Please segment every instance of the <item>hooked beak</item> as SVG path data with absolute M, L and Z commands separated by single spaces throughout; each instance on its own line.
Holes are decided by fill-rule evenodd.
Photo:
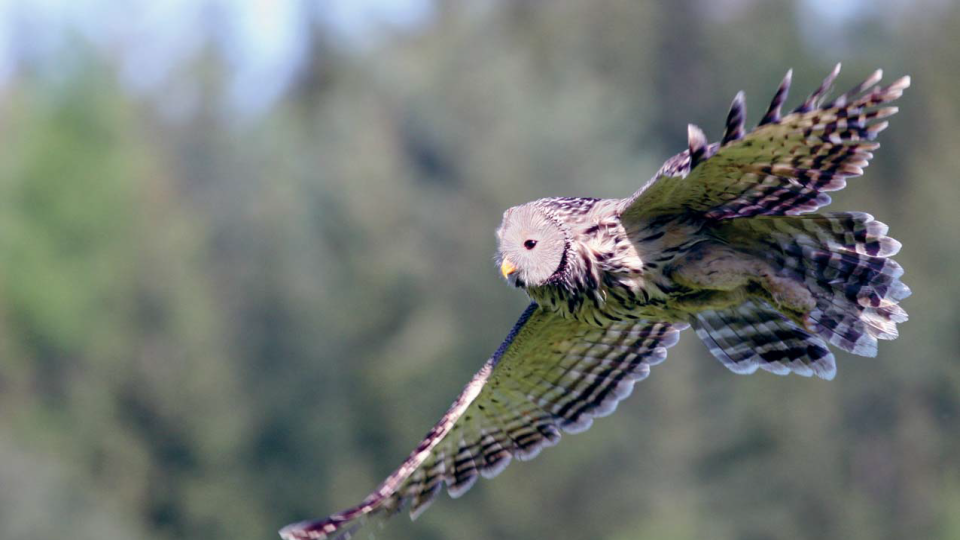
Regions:
M 509 260 L 505 258 L 502 262 L 501 267 L 501 272 L 504 278 L 508 279 L 510 275 L 514 274 L 517 270 L 517 267 L 512 264 Z

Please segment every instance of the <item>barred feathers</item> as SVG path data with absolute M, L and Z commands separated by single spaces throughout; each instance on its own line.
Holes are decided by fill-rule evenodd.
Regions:
M 559 441 L 562 432 L 575 433 L 588 429 L 595 418 L 608 415 L 631 393 L 634 383 L 649 376 L 650 367 L 664 361 L 667 349 L 677 343 L 686 324 L 635 321 L 615 323 L 601 328 L 563 318 L 532 303 L 504 342 L 406 461 L 359 505 L 323 519 L 292 524 L 279 531 L 284 540 L 347 540 L 370 519 L 383 521 L 406 507 L 413 519 L 422 514 L 445 485 L 449 496 L 457 499 L 469 490 L 480 476 L 491 478 L 500 473 L 513 459 L 528 460 Z
M 898 112 L 898 108 L 884 105 L 899 98 L 910 84 L 910 77 L 903 77 L 884 87 L 876 87 L 883 74 L 880 70 L 832 101 L 827 101 L 827 96 L 839 71 L 839 63 L 818 88 L 792 112 L 781 118 L 781 109 L 787 99 L 793 72 L 787 72 L 759 125 L 749 132 L 745 130 L 745 100 L 741 91 L 733 101 L 720 143 L 708 144 L 698 128 L 689 129 L 688 149 L 668 160 L 654 178 L 624 203 L 624 212 L 628 219 L 691 212 L 716 220 L 767 215 L 795 215 L 814 211 L 832 202 L 828 192 L 845 188 L 847 178 L 860 176 L 879 146 L 874 140 L 888 125 L 884 119 Z
M 704 216 L 715 219 L 723 219 L 761 215 L 794 215 L 815 210 L 830 203 L 830 197 L 825 193 L 845 188 L 847 178 L 861 175 L 879 144 L 871 142 L 888 124 L 883 119 L 897 113 L 897 107 L 878 107 L 900 97 L 911 81 L 906 76 L 886 87 L 874 89 L 860 96 L 879 82 L 883 72 L 878 70 L 863 82 L 830 103 L 824 103 L 825 97 L 839 71 L 839 64 L 814 92 L 791 114 L 780 119 L 780 109 L 786 99 L 791 80 L 791 71 L 784 79 L 758 129 L 748 134 L 742 148 L 719 149 L 716 158 L 727 176 L 735 175 L 738 182 L 751 186 L 734 198 L 707 211 Z M 725 135 L 723 144 L 727 146 L 738 139 Z M 755 159 L 743 160 L 746 154 L 754 155 Z
M 586 230 L 598 231 L 602 222 L 638 234 L 636 265 L 658 289 L 622 309 L 623 317 L 687 318 L 716 357 L 736 373 L 768 372 L 832 378 L 837 370 L 828 343 L 855 354 L 875 356 L 878 340 L 897 338 L 897 325 L 908 318 L 898 303 L 911 292 L 900 280 L 903 270 L 893 259 L 901 244 L 886 235 L 887 227 L 866 213 L 807 214 L 831 202 L 828 192 L 843 189 L 848 178 L 861 175 L 879 144 L 872 142 L 898 109 L 885 105 L 899 98 L 911 82 L 907 76 L 879 88 L 880 71 L 830 102 L 826 97 L 839 71 L 839 66 L 792 112 L 782 115 L 793 73 L 786 74 L 757 128 L 745 130 L 745 100 L 741 92 L 733 100 L 720 143 L 710 143 L 700 128 L 689 125 L 687 149 L 667 161 L 658 173 L 631 197 L 621 200 L 553 199 L 564 211 L 560 217 L 568 224 L 596 212 L 603 218 Z M 395 472 L 357 506 L 320 520 L 295 523 L 279 532 L 285 540 L 347 539 L 368 519 L 385 519 L 407 507 L 414 518 L 424 511 L 445 486 L 451 497 L 461 497 L 481 477 L 495 477 L 514 459 L 530 459 L 559 440 L 562 431 L 574 433 L 588 429 L 595 418 L 610 414 L 654 365 L 662 361 L 686 325 L 673 322 L 596 320 L 594 325 L 577 321 L 585 308 L 572 297 L 530 306 L 495 354 L 482 367 L 440 421 Z M 746 284 L 731 297 L 743 304 L 704 303 L 699 311 L 670 305 L 683 293 L 696 300 L 700 290 L 673 287 L 663 269 L 701 243 L 708 249 L 713 241 L 744 256 L 770 281 L 761 283 L 746 269 L 736 276 Z M 584 297 L 597 298 L 605 278 L 591 273 L 577 284 Z M 658 248 L 645 240 L 670 236 L 671 246 Z M 703 290 L 730 282 L 704 280 Z M 623 301 L 615 293 L 607 301 Z M 618 244 L 626 250 L 629 238 Z
M 694 326 L 698 335 L 714 356 L 733 372 L 741 374 L 751 374 L 759 368 L 780 375 L 785 375 L 792 372 L 808 377 L 814 375 L 826 379 L 832 379 L 836 372 L 834 357 L 822 340 L 801 328 L 764 301 L 754 300 L 729 309 L 703 311 L 697 314 Z
M 879 144 L 871 142 L 888 124 L 880 120 L 897 113 L 897 107 L 878 107 L 900 97 L 911 81 L 905 77 L 884 88 L 877 88 L 862 96 L 856 96 L 872 87 L 880 80 L 881 72 L 877 71 L 865 81 L 829 104 L 822 103 L 839 69 L 839 65 L 824 83 L 791 114 L 781 119 L 779 111 L 789 88 L 790 74 L 784 79 L 759 129 L 747 136 L 751 144 L 742 150 L 726 152 L 721 148 L 715 159 L 726 158 L 720 167 L 738 160 L 732 171 L 728 167 L 725 174 L 736 174 L 741 182 L 752 185 L 734 198 L 705 212 L 707 218 L 722 219 L 760 215 L 794 215 L 815 210 L 830 203 L 830 197 L 825 193 L 845 188 L 847 178 L 861 175 Z M 757 154 L 756 160 L 742 160 L 742 153 Z
M 756 129 L 745 130 L 745 101 L 741 92 L 734 98 L 720 143 L 707 144 L 699 129 L 690 128 L 688 149 L 667 161 L 655 178 L 624 203 L 623 220 L 641 222 L 655 217 L 662 221 L 685 214 L 704 222 L 705 230 L 728 244 L 767 262 L 778 275 L 797 281 L 811 294 L 813 307 L 798 325 L 797 313 L 780 312 L 775 294 L 768 299 L 760 295 L 742 306 L 700 312 L 691 319 L 700 337 L 723 363 L 739 374 L 762 369 L 782 374 L 792 372 L 829 378 L 834 375 L 833 359 L 825 343 L 865 356 L 876 356 L 878 340 L 893 339 L 898 335 L 896 324 L 907 320 L 907 313 L 897 304 L 911 292 L 900 280 L 903 270 L 892 258 L 901 245 L 886 235 L 886 226 L 863 213 L 809 215 L 832 201 L 828 193 L 844 188 L 848 179 L 862 174 L 879 145 L 873 140 L 888 125 L 884 119 L 899 111 L 887 104 L 899 98 L 911 82 L 905 76 L 884 87 L 877 86 L 883 74 L 879 71 L 831 101 L 827 96 L 841 68 L 838 64 L 818 88 L 788 115 L 781 114 L 791 87 L 792 72 L 788 71 Z
M 898 335 L 896 324 L 907 321 L 908 315 L 897 303 L 910 295 L 910 289 L 899 280 L 904 270 L 892 257 L 900 250 L 900 243 L 886 235 L 888 227 L 865 213 L 831 213 L 827 214 L 784 217 L 768 217 L 728 221 L 717 232 L 742 249 L 766 260 L 780 273 L 802 282 L 815 298 L 816 306 L 809 315 L 811 330 L 825 341 L 846 351 L 865 356 L 876 356 L 878 340 L 895 339 Z

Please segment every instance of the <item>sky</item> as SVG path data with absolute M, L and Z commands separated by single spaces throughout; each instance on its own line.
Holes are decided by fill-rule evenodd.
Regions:
M 258 109 L 267 106 L 283 89 L 298 62 L 302 60 L 303 0 L 250 0 L 239 2 L 226 0 L 199 2 L 188 0 L 168 0 L 161 2 L 138 0 L 0 0 L 0 86 L 6 82 L 15 68 L 15 59 L 26 53 L 32 58 L 46 58 L 68 46 L 71 41 L 81 37 L 108 51 L 120 53 L 123 82 L 136 90 L 147 91 L 158 86 L 183 59 L 192 56 L 203 43 L 204 29 L 215 18 L 222 35 L 216 35 L 231 65 L 235 100 L 240 107 Z M 348 47 L 365 47 L 376 41 L 380 27 L 413 28 L 430 20 L 433 5 L 432 0 L 320 0 L 314 3 L 314 15 L 329 27 L 338 40 Z
M 312 5 L 312 14 L 329 27 L 334 37 L 347 47 L 362 48 L 375 44 L 383 28 L 411 30 L 430 21 L 434 11 L 433 0 L 210 0 L 203 2 L 192 0 L 166 0 L 161 2 L 142 0 L 0 0 L 0 88 L 11 77 L 17 57 L 44 58 L 51 57 L 78 38 L 89 41 L 120 58 L 122 82 L 136 91 L 147 92 L 160 88 L 173 69 L 195 53 L 202 44 L 211 20 L 217 20 L 216 35 L 230 64 L 231 94 L 238 109 L 255 113 L 268 107 L 282 92 L 303 57 L 304 6 Z M 805 11 L 810 19 L 827 21 L 840 26 L 854 17 L 868 4 L 867 0 L 803 0 L 809 9 Z M 749 4 L 749 0 L 725 0 L 736 5 Z M 888 7 L 898 1 L 889 0 L 883 4 Z

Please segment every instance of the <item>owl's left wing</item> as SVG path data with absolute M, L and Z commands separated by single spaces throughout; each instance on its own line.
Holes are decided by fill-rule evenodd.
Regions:
M 498 474 L 515 457 L 521 460 L 533 459 L 543 448 L 557 443 L 563 430 L 574 434 L 588 428 L 594 418 L 613 413 L 618 401 L 629 395 L 635 382 L 648 376 L 650 367 L 663 361 L 686 324 L 631 321 L 598 328 L 563 318 L 531 303 L 496 352 L 468 384 L 455 402 L 401 466 L 357 506 L 322 519 L 291 524 L 279 532 L 285 540 L 348 538 L 369 518 L 387 518 L 407 506 L 414 519 L 429 505 L 445 483 L 450 497 L 459 497 L 473 485 L 479 475 L 489 478 Z
M 815 210 L 830 203 L 828 192 L 845 188 L 847 178 L 861 175 L 879 144 L 872 141 L 888 124 L 882 119 L 896 113 L 898 108 L 882 106 L 899 98 L 910 83 L 909 77 L 903 77 L 884 87 L 875 87 L 882 75 L 880 69 L 850 91 L 828 102 L 826 97 L 840 69 L 839 63 L 817 90 L 792 112 L 781 117 L 781 110 L 790 88 L 791 72 L 787 72 L 759 126 L 748 132 L 744 131 L 745 103 L 742 91 L 733 101 L 721 141 L 710 144 L 701 130 L 692 124 L 688 128 L 688 149 L 668 160 L 654 178 L 623 203 L 621 214 L 625 221 L 692 214 L 709 219 L 723 219 L 764 215 L 794 215 Z

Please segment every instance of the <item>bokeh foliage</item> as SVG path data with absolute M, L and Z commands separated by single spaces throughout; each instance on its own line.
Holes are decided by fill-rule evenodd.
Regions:
M 107 50 L 78 38 L 60 54 L 54 75 L 25 61 L 0 93 L 0 538 L 147 539 L 271 538 L 285 522 L 326 514 L 358 501 L 406 455 L 511 326 L 526 301 L 496 279 L 493 232 L 504 208 L 533 198 L 554 195 L 625 196 L 647 179 L 667 156 L 683 148 L 686 122 L 697 123 L 716 139 L 733 93 L 746 89 L 751 120 L 757 118 L 786 67 L 795 68 L 795 92 L 810 90 L 838 59 L 845 63 L 840 85 L 851 85 L 877 67 L 914 78 L 872 167 L 838 196 L 832 209 L 867 210 L 892 227 L 914 296 L 903 303 L 912 316 L 898 341 L 883 344 L 876 360 L 838 354 L 839 376 L 832 382 L 770 376 L 736 377 L 713 360 L 691 332 L 612 418 L 479 486 L 455 503 L 444 497 L 416 523 L 394 519 L 384 538 L 602 538 L 632 540 L 960 537 L 960 360 L 956 300 L 960 295 L 960 216 L 959 4 L 946 2 L 862 3 L 862 13 L 841 22 L 818 19 L 802 2 L 447 1 L 427 24 L 358 49 L 342 46 L 304 5 L 308 56 L 293 82 L 265 112 L 243 117 L 228 106 L 230 64 L 215 39 L 178 67 L 166 91 L 143 96 L 119 82 L 119 61 Z M 193 96 L 179 114 L 169 113 L 168 97 Z

